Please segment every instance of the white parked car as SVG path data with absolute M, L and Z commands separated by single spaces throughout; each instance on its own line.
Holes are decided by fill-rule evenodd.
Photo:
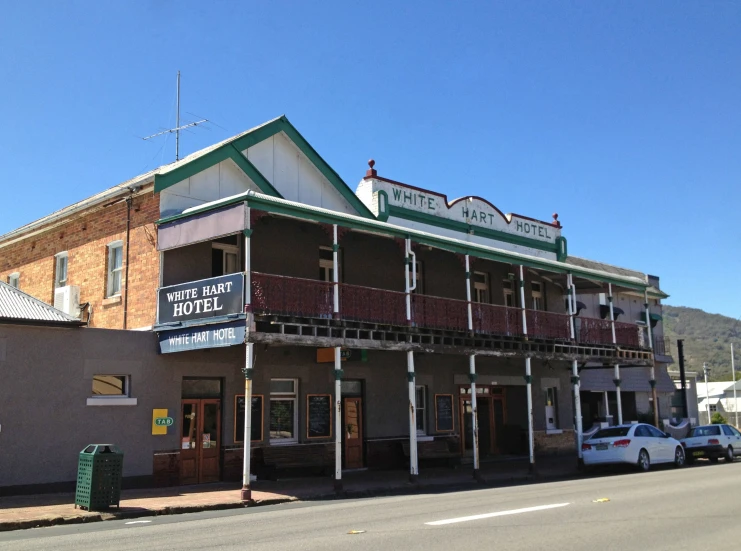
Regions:
M 671 463 L 678 467 L 684 466 L 685 460 L 684 449 L 680 442 L 650 425 L 640 424 L 620 425 L 601 429 L 582 445 L 583 459 L 586 466 L 605 464 L 625 463 L 637 466 L 641 471 L 648 471 L 652 464 Z
M 717 462 L 720 457 L 724 457 L 727 462 L 733 462 L 735 457 L 741 454 L 741 433 L 734 427 L 723 423 L 703 426 L 694 427 L 688 437 L 684 438 L 681 442 L 684 446 L 688 464 L 692 462 L 697 458 L 707 458 L 712 462 Z

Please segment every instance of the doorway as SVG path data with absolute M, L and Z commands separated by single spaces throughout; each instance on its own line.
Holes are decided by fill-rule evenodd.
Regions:
M 343 435 L 344 467 L 347 469 L 357 469 L 364 467 L 363 456 L 363 442 L 362 401 L 362 397 L 343 397 Z
M 180 481 L 182 485 L 214 482 L 219 481 L 220 477 L 221 416 L 221 399 L 187 399 L 182 401 L 181 410 L 181 428 Z
M 477 412 L 479 447 L 479 459 L 501 454 L 503 449 L 504 426 L 506 422 L 506 405 L 504 389 L 500 387 L 477 386 Z M 473 415 L 470 394 L 470 387 L 459 387 L 460 405 L 461 432 L 462 436 L 461 441 L 463 455 L 473 455 Z

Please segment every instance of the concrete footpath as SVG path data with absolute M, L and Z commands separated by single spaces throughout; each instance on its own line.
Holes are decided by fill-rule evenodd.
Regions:
M 294 501 L 369 497 L 376 496 L 453 491 L 566 478 L 578 475 L 576 457 L 543 458 L 538 461 L 536 474 L 529 473 L 527 461 L 500 461 L 482 464 L 479 480 L 473 479 L 471 466 L 422 469 L 416 483 L 409 482 L 408 473 L 400 471 L 359 471 L 343 473 L 343 491 L 335 492 L 332 479 L 324 477 L 287 478 L 276 481 L 260 480 L 252 483 L 252 502 L 246 505 L 240 499 L 241 483 L 223 483 L 123 491 L 119 509 L 113 508 L 104 512 L 89 512 L 74 507 L 74 493 L 44 494 L 0 497 L 0 532 L 53 525 L 92 522 L 118 519 L 275 504 Z

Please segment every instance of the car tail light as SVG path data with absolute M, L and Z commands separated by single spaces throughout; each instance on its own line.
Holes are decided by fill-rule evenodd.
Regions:
M 628 447 L 631 441 L 630 439 L 621 439 L 623 440 L 618 440 L 613 443 L 614 448 L 615 447 Z
M 582 446 L 582 451 L 592 450 L 591 449 L 591 445 L 586 443 L 583 443 Z
M 720 443 L 718 439 L 709 439 L 708 442 L 709 445 L 719 445 Z

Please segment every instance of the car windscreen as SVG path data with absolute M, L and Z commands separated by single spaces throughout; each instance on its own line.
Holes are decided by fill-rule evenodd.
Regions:
M 690 436 L 693 437 L 716 436 L 720 435 L 720 426 L 711 426 L 695 427 L 692 432 Z
M 609 438 L 618 437 L 623 437 L 627 436 L 629 431 L 630 431 L 631 427 L 611 427 L 598 431 L 591 439 Z

